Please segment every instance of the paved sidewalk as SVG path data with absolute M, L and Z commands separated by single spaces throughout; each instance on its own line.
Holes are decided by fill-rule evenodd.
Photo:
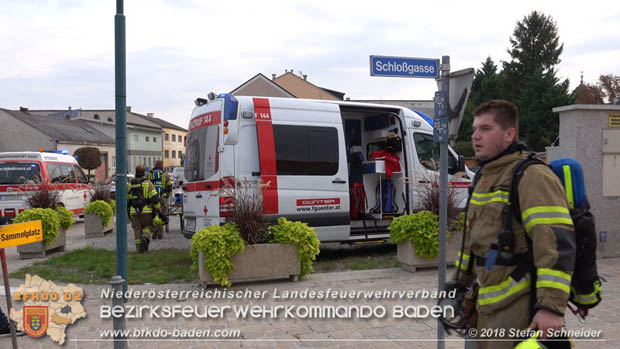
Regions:
M 130 339 L 129 348 L 229 348 L 248 347 L 271 348 L 320 347 L 355 348 L 436 348 L 437 321 L 429 316 L 413 317 L 413 310 L 420 311 L 435 304 L 435 300 L 426 298 L 421 294 L 415 299 L 399 298 L 379 299 L 357 295 L 343 299 L 310 299 L 308 295 L 295 299 L 274 298 L 293 291 L 338 292 L 378 291 L 382 293 L 435 290 L 437 283 L 437 271 L 427 270 L 411 273 L 398 268 L 387 269 L 313 274 L 298 283 L 283 281 L 243 284 L 229 289 L 219 288 L 205 289 L 227 295 L 228 291 L 258 293 L 259 297 L 208 298 L 170 299 L 131 299 L 126 306 L 148 306 L 151 310 L 156 306 L 196 306 L 199 314 L 204 314 L 204 306 L 212 309 L 207 318 L 177 316 L 171 319 L 150 318 L 148 308 L 141 317 L 127 320 L 127 329 L 132 332 L 140 331 L 152 335 Z M 577 348 L 620 348 L 620 272 L 617 266 L 620 262 L 620 258 L 600 260 L 600 273 L 608 280 L 604 285 L 604 302 L 591 312 L 586 323 L 581 325 L 571 313 L 566 316 L 568 330 L 601 330 L 603 334 L 594 341 L 576 341 Z M 102 331 L 112 329 L 112 320 L 101 318 L 101 308 L 111 304 L 111 300 L 102 298 L 102 292 L 108 286 L 78 285 L 84 288 L 85 298 L 82 302 L 88 315 L 66 328 L 67 340 L 65 348 L 113 348 L 113 342 L 107 337 L 102 337 Z M 328 309 L 329 305 L 346 309 L 365 306 L 376 311 L 386 308 L 386 315 L 357 319 L 354 311 L 351 318 L 329 317 L 325 315 L 307 319 L 304 309 Z M 157 338 L 155 331 L 174 333 L 194 329 L 233 333 L 240 331 L 234 339 L 179 338 Z M 129 288 L 138 291 L 204 291 L 198 283 L 163 285 L 142 285 Z M 17 338 L 20 348 L 54 348 L 59 346 L 47 336 L 36 339 L 25 336 Z M 81 241 L 77 232 L 72 234 L 70 249 L 100 240 L 94 243 L 113 249 L 114 237 Z M 154 249 L 166 246 L 189 246 L 189 241 L 173 233 L 154 245 Z M 236 315 L 231 307 L 256 306 L 259 310 L 267 309 L 267 313 L 260 313 L 257 317 Z M 463 348 L 463 341 L 457 337 L 449 337 L 445 348 Z M 410 318 L 395 318 L 394 307 L 408 307 Z M 282 309 L 272 316 L 268 309 L 278 306 L 292 307 L 291 314 Z M 10 348 L 10 338 L 0 338 L 0 348 Z M 24 280 L 10 280 L 13 287 L 19 286 Z M 217 311 L 223 309 L 225 315 L 219 318 Z M 4 297 L 0 297 L 1 304 L 6 304 Z M 347 313 L 337 313 L 346 317 Z

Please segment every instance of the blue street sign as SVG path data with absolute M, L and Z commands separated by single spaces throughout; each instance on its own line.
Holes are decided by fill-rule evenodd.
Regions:
M 404 57 L 378 56 L 370 56 L 370 75 L 373 76 L 398 77 L 419 78 L 427 78 L 436 79 L 439 75 L 439 59 Z
M 433 141 L 436 143 L 441 143 L 448 142 L 449 138 L 449 131 L 448 133 L 449 122 L 447 118 L 443 118 L 441 119 L 437 119 L 434 121 L 433 132 Z
M 435 118 L 433 126 L 433 136 L 434 142 L 439 143 L 447 142 L 449 138 L 449 119 L 446 112 L 446 102 L 445 104 L 446 93 L 443 91 L 436 91 L 434 99 L 434 110 Z

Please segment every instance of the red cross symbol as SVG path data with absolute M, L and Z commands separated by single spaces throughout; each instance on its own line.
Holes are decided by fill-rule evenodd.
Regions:
M 87 199 L 87 194 L 85 191 L 83 195 L 84 201 L 88 200 Z
M 205 206 L 203 210 L 204 214 L 207 215 L 208 211 L 207 207 Z

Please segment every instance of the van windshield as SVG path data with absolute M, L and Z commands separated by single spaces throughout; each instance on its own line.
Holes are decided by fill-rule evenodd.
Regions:
M 9 163 L 0 163 L 0 185 L 17 184 L 37 184 L 41 183 L 41 172 L 39 164 L 35 162 L 11 162 Z
M 187 181 L 192 182 L 206 179 L 215 174 L 218 170 L 218 160 L 217 151 L 219 135 L 219 125 L 213 125 L 211 126 L 199 128 L 189 133 L 187 140 L 185 159 L 184 174 Z
M 434 142 L 433 135 L 429 134 L 415 133 L 413 137 L 414 137 L 415 144 L 418 160 L 426 169 L 434 171 L 439 171 L 440 166 L 440 151 L 439 144 Z M 457 161 L 452 154 L 448 152 L 449 156 L 448 159 L 448 174 L 455 174 L 457 167 Z

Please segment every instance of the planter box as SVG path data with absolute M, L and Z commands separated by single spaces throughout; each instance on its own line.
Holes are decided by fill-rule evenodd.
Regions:
M 95 238 L 104 237 L 105 234 L 109 232 L 114 232 L 115 227 L 116 223 L 116 217 L 112 216 L 108 225 L 104 227 L 102 223 L 102 219 L 97 214 L 89 213 L 84 214 L 84 231 L 87 238 Z
M 17 245 L 17 250 L 19 254 L 20 259 L 43 258 L 45 257 L 47 252 L 54 250 L 61 252 L 65 251 L 66 239 L 66 231 L 61 227 L 59 227 L 58 235 L 57 235 L 52 244 L 45 245 L 43 241 L 22 245 Z
M 233 283 L 274 279 L 289 278 L 293 281 L 298 281 L 298 277 L 300 273 L 300 263 L 296 246 L 289 244 L 259 244 L 255 245 L 247 245 L 244 252 L 235 255 L 232 259 L 235 268 L 229 275 L 229 280 Z M 220 285 L 212 279 L 204 266 L 204 257 L 202 251 L 199 254 L 199 273 L 201 282 L 205 288 L 209 285 Z
M 436 258 L 431 260 L 420 257 L 416 255 L 415 247 L 413 247 L 409 238 L 404 241 L 397 244 L 397 258 L 403 269 L 411 272 L 415 272 L 417 268 L 433 268 L 439 266 Z M 463 232 L 452 232 L 450 238 L 446 244 L 446 264 L 449 266 L 453 265 L 457 257 L 457 253 L 460 251 L 462 240 Z

